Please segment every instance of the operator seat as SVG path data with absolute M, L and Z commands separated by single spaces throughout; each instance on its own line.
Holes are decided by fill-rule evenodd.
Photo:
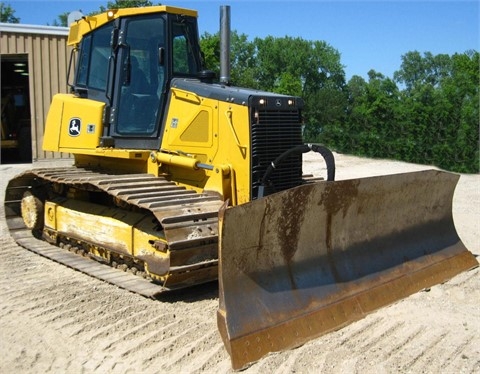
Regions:
M 133 94 L 151 94 L 151 88 L 146 76 L 145 72 L 140 68 L 138 60 L 135 56 L 131 56 L 131 65 L 130 88 L 130 92 Z
M 130 76 L 124 90 L 120 104 L 120 116 L 118 124 L 118 130 L 125 135 L 130 134 L 149 134 L 154 130 L 156 113 L 158 104 L 158 98 L 154 92 L 145 72 L 141 67 L 136 56 L 130 56 Z

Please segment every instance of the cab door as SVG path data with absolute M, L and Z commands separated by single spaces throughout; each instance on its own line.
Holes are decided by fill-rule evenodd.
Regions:
M 166 14 L 152 14 L 121 19 L 116 59 L 116 72 L 114 80 L 113 103 L 110 113 L 110 128 L 109 135 L 115 148 L 144 149 L 158 149 L 160 144 L 159 133 L 159 127 L 164 109 L 166 89 L 166 65 L 164 61 L 165 50 L 166 20 Z

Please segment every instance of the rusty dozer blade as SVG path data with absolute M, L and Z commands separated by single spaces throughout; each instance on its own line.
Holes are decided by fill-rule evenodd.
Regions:
M 218 327 L 232 362 L 233 369 L 241 369 L 270 352 L 296 347 L 315 337 L 339 328 L 363 317 L 368 313 L 423 289 L 445 281 L 463 271 L 478 266 L 477 260 L 465 247 L 457 235 L 452 218 L 452 198 L 459 176 L 441 171 L 430 170 L 419 172 L 305 185 L 239 206 L 221 210 L 220 215 L 220 295 L 218 315 Z

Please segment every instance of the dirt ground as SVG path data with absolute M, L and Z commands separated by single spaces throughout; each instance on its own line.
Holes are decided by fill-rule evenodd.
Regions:
M 200 286 L 188 291 L 163 297 L 159 300 L 150 300 L 108 284 L 41 257 L 18 246 L 8 235 L 3 210 L 4 192 L 8 179 L 33 165 L 0 165 L 2 204 L 0 226 L 0 372 L 31 373 L 157 373 L 190 373 L 194 372 L 231 373 L 229 358 L 216 327 L 216 316 L 218 287 L 214 284 Z M 269 355 L 246 369 L 246 373 L 480 373 L 480 274 L 477 268 L 448 281 L 384 308 L 340 330 L 316 339 L 296 349 Z M 480 175 L 462 175 L 454 197 L 454 219 L 459 236 L 472 253 L 480 256 Z M 429 167 L 390 161 L 365 159 L 337 154 L 337 179 L 420 170 Z M 305 159 L 305 173 L 321 170 L 313 155 Z

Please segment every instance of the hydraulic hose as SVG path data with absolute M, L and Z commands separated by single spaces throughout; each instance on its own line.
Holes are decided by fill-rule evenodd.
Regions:
M 327 181 L 334 181 L 335 177 L 335 160 L 332 152 L 327 148 L 321 145 L 311 144 L 303 144 L 289 149 L 276 158 L 268 167 L 263 176 L 261 180 L 261 184 L 259 190 L 259 198 L 264 196 L 264 192 L 265 188 L 268 184 L 270 176 L 282 161 L 294 154 L 298 154 L 305 153 L 312 151 L 319 153 L 324 159 L 326 164 L 327 170 Z

